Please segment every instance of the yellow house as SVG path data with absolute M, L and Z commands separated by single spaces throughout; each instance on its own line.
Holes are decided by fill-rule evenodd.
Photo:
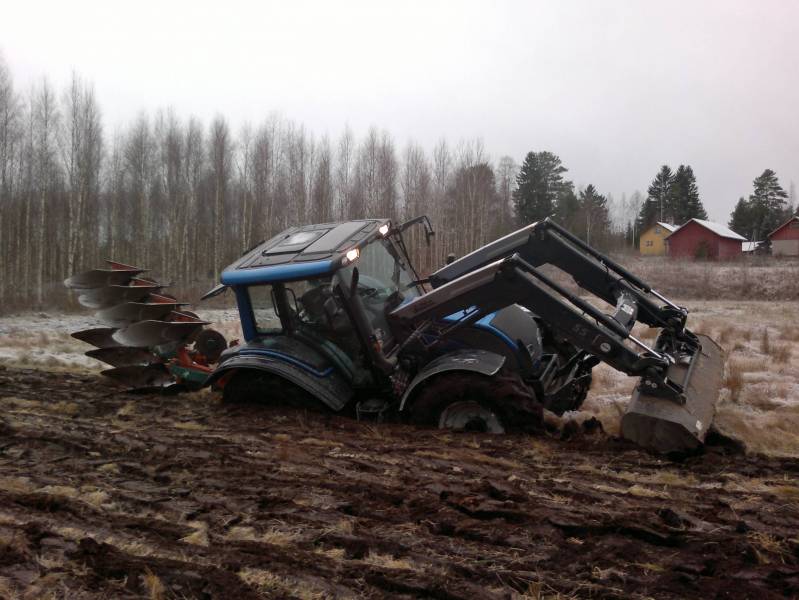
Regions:
M 678 228 L 674 225 L 661 222 L 657 222 L 644 231 L 640 236 L 640 254 L 644 256 L 662 256 L 666 254 L 666 245 L 663 239 Z

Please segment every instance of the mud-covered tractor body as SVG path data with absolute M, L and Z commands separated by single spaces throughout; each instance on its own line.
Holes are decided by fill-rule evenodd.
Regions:
M 421 360 L 409 347 L 400 352 L 408 332 L 392 317 L 393 310 L 424 295 L 425 290 L 407 256 L 400 232 L 386 220 L 364 220 L 293 228 L 251 250 L 221 273 L 221 286 L 206 296 L 230 287 L 237 299 L 244 341 L 224 351 L 208 384 L 223 386 L 228 397 L 272 397 L 278 400 L 287 392 L 268 394 L 266 388 L 277 389 L 283 383 L 301 388 L 308 399 L 335 411 L 388 414 L 400 410 L 411 372 L 400 376 L 412 357 L 417 367 L 438 359 L 436 372 L 467 371 L 485 376 L 494 375 L 499 364 L 517 368 L 525 358 L 519 352 L 518 339 L 526 340 L 525 356 L 532 354 L 538 359 L 542 351 L 540 330 L 530 313 L 514 305 L 497 310 L 445 340 L 438 339 L 435 329 L 425 333 L 427 345 L 438 342 Z M 439 326 L 445 328 L 457 319 L 457 315 L 443 317 Z
M 721 383 L 723 356 L 715 342 L 686 329 L 687 312 L 631 273 L 548 219 L 528 226 L 480 248 L 421 279 L 412 266 L 403 235 L 410 226 L 421 225 L 428 240 L 434 234 L 426 216 L 398 225 L 381 218 L 291 228 L 250 250 L 222 272 L 220 284 L 203 298 L 231 290 L 235 294 L 244 339 L 207 359 L 204 347 L 219 348 L 218 338 L 195 340 L 204 323 L 174 306 L 166 319 L 134 323 L 138 311 L 168 310 L 156 304 L 178 301 L 155 295 L 150 301 L 130 302 L 131 286 L 155 283 L 135 283 L 138 272 L 119 275 L 99 270 L 70 279 L 71 287 L 94 286 L 102 279 L 114 290 L 93 289 L 81 296 L 88 307 L 96 296 L 107 313 L 105 322 L 120 316 L 124 328 L 111 330 L 113 340 L 137 347 L 119 351 L 129 361 L 165 336 L 169 343 L 157 353 L 157 366 L 181 381 L 199 382 L 223 390 L 226 398 L 309 405 L 368 418 L 398 418 L 438 427 L 496 432 L 538 428 L 544 409 L 559 414 L 580 408 L 590 386 L 592 369 L 602 362 L 639 380 L 621 426 L 623 436 L 658 451 L 686 451 L 700 446 L 710 426 Z M 637 322 L 657 330 L 655 342 L 649 345 L 632 334 Z M 87 341 L 102 347 L 103 330 L 92 330 Z M 116 298 L 123 298 L 124 305 L 112 306 Z M 130 280 L 119 287 L 118 278 Z

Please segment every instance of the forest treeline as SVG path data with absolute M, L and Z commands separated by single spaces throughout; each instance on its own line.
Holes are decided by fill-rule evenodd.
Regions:
M 107 131 L 93 86 L 74 74 L 67 88 L 56 92 L 46 79 L 24 94 L 15 90 L 9 69 L 0 62 L 0 289 L 2 306 L 42 306 L 61 294 L 61 281 L 71 273 L 97 266 L 105 257 L 145 267 L 185 287 L 210 284 L 224 266 L 255 244 L 294 224 L 380 216 L 399 220 L 422 214 L 430 215 L 437 232 L 428 251 L 421 235 L 412 234 L 409 245 L 421 273 L 439 267 L 450 253 L 460 256 L 512 230 L 518 223 L 518 166 L 510 156 L 491 161 L 479 139 L 452 144 L 443 139 L 429 150 L 412 141 L 400 148 L 388 132 L 372 128 L 358 139 L 349 128 L 336 138 L 318 137 L 290 120 L 273 115 L 257 126 L 245 125 L 235 133 L 222 115 L 206 125 L 194 118 L 183 119 L 170 109 L 141 115 L 121 131 Z M 610 235 L 599 234 L 612 225 L 607 200 L 601 196 L 600 218 L 590 227 L 595 240 L 609 241 Z M 592 185 L 583 192 L 593 199 L 595 192 Z
M 589 185 L 576 190 L 559 158 L 549 151 L 529 152 L 519 164 L 509 155 L 492 161 L 479 139 L 451 143 L 443 139 L 429 150 L 412 141 L 400 147 L 389 133 L 374 127 L 358 138 L 348 127 L 338 137 L 317 136 L 292 121 L 273 115 L 257 126 L 245 125 L 234 132 L 222 115 L 205 124 L 195 118 L 181 118 L 172 109 L 141 115 L 122 130 L 108 131 L 93 86 L 75 74 L 65 89 L 57 91 L 45 80 L 24 93 L 16 90 L 9 70 L 0 56 L 0 301 L 1 307 L 40 307 L 64 297 L 61 281 L 71 273 L 98 266 L 105 257 L 148 268 L 184 288 L 210 285 L 223 267 L 247 249 L 291 225 L 377 216 L 400 220 L 422 214 L 430 216 L 437 232 L 428 250 L 421 235 L 411 234 L 409 245 L 421 273 L 440 267 L 449 253 L 460 256 L 520 225 L 551 215 L 588 242 L 607 251 L 633 245 L 651 198 L 637 192 L 618 201 Z M 679 167 L 677 175 L 688 169 L 689 210 L 702 209 L 690 167 Z

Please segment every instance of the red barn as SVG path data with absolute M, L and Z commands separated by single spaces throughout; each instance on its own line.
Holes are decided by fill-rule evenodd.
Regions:
M 667 246 L 667 254 L 674 258 L 699 258 L 718 259 L 722 260 L 736 258 L 742 254 L 742 243 L 746 239 L 721 224 L 699 219 L 691 219 L 665 238 Z
M 771 253 L 775 256 L 799 256 L 799 216 L 793 216 L 767 236 L 771 244 Z

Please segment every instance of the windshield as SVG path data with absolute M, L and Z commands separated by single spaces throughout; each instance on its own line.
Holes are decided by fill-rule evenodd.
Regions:
M 380 341 L 387 341 L 390 336 L 390 332 L 386 318 L 386 313 L 394 309 L 408 299 L 418 296 L 419 292 L 409 273 L 408 266 L 393 246 L 390 241 L 383 239 L 372 243 L 362 249 L 359 259 L 353 264 L 340 270 L 339 274 L 344 285 L 350 286 L 353 270 L 357 266 L 359 274 L 357 292 L 362 300 L 375 333 Z

